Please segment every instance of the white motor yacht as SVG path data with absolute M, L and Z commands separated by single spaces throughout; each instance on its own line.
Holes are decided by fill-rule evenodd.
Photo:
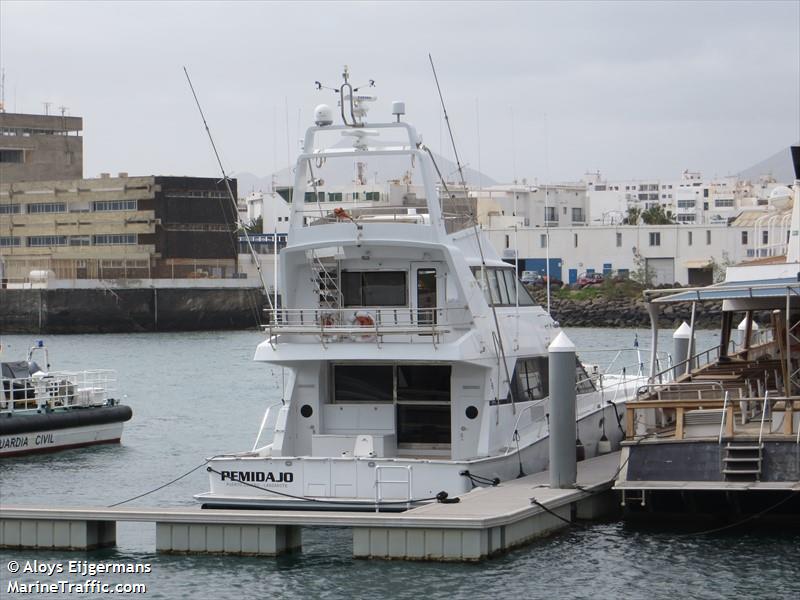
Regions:
M 283 308 L 273 310 L 265 341 L 256 349 L 255 360 L 281 368 L 282 399 L 268 407 L 252 450 L 209 458 L 210 491 L 195 496 L 206 507 L 403 510 L 416 503 L 456 498 L 477 486 L 491 485 L 548 468 L 548 346 L 561 329 L 518 280 L 515 268 L 500 258 L 474 220 L 469 201 L 442 183 L 444 201 L 437 186 L 438 167 L 413 126 L 403 121 L 404 103 L 393 102 L 393 121 L 365 123 L 367 103 L 375 100 L 352 87 L 346 74 L 338 90 L 342 125 L 333 125 L 333 110 L 319 105 L 296 166 L 288 242 L 278 258 Z M 608 451 L 624 437 L 620 422 L 626 398 L 643 378 L 590 374 L 576 362 L 577 432 L 585 457 Z M 380 202 L 342 207 L 341 198 L 321 191 L 327 171 L 338 160 L 360 170 L 382 159 L 406 169 L 400 176 L 425 192 L 404 199 L 405 205 L 382 206 Z

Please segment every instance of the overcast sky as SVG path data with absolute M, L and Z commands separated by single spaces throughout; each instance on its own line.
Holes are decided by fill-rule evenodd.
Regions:
M 405 99 L 408 116 L 431 147 L 451 157 L 427 54 L 433 54 L 462 160 L 496 179 L 577 180 L 588 170 L 599 170 L 609 178 L 677 177 L 687 167 L 711 176 L 736 172 L 800 139 L 800 2 L 620 3 L 510 3 L 486 2 L 414 3 L 354 3 L 70 2 L 42 3 L 1 0 L 0 5 L 0 60 L 6 76 L 5 100 L 9 112 L 43 113 L 46 100 L 84 118 L 85 177 L 105 171 L 135 174 L 216 175 L 218 171 L 181 68 L 187 65 L 228 170 L 266 175 L 294 160 L 300 134 L 311 122 L 314 105 L 335 102 L 330 92 L 316 92 L 314 80 L 337 86 L 343 64 L 350 65 L 355 83 L 375 79 L 379 98 L 370 116 L 389 117 L 391 100 Z

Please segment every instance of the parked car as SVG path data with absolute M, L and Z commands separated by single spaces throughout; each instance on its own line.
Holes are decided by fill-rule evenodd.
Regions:
M 542 284 L 549 281 L 549 285 L 551 289 L 554 288 L 561 288 L 563 285 L 563 281 L 560 279 L 552 275 L 548 278 L 545 274 L 542 277 Z
M 602 284 L 604 280 L 604 276 L 600 273 L 586 273 L 580 276 L 579 276 L 576 282 L 577 287 L 581 288 L 589 286 Z
M 523 271 L 523 272 L 520 278 L 521 283 L 528 285 L 532 285 L 543 284 L 543 276 L 539 273 L 535 271 Z

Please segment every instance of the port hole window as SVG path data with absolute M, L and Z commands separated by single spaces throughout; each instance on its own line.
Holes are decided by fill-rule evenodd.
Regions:
M 342 271 L 342 289 L 343 303 L 345 307 L 406 306 L 408 302 L 407 275 L 406 271 Z

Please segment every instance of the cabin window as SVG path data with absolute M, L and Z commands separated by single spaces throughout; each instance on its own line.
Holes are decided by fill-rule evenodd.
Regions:
M 512 395 L 515 402 L 520 402 L 544 399 L 548 394 L 548 357 L 535 357 L 534 358 L 518 359 L 512 377 L 512 383 L 508 395 L 499 401 L 500 404 L 507 404 L 512 402 Z M 494 400 L 489 404 L 497 404 Z
M 320 191 L 316 194 L 312 191 L 307 191 L 304 195 L 304 202 L 320 202 L 324 201 L 325 193 Z
M 358 307 L 367 306 L 371 307 L 386 306 L 406 306 L 408 301 L 407 286 L 407 273 L 403 271 L 342 271 L 342 284 L 343 306 L 348 307 Z
M 398 365 L 397 370 L 397 402 L 418 402 L 423 401 L 450 402 L 450 367 L 435 365 Z
M 333 373 L 334 403 L 392 403 L 394 394 L 393 366 L 389 365 L 335 365 Z
M 482 273 L 482 267 L 472 267 L 473 274 L 483 290 L 487 303 L 492 303 L 496 306 L 515 306 L 517 302 L 517 288 L 518 290 L 518 301 L 520 306 L 532 306 L 536 304 L 524 284 L 517 286 L 514 268 L 485 267 L 486 277 L 489 287 L 488 291 Z
M 449 445 L 451 441 L 450 412 L 451 388 L 451 367 L 447 365 L 399 365 L 395 368 L 396 378 L 396 393 L 397 407 L 396 420 L 398 445 L 421 444 Z

